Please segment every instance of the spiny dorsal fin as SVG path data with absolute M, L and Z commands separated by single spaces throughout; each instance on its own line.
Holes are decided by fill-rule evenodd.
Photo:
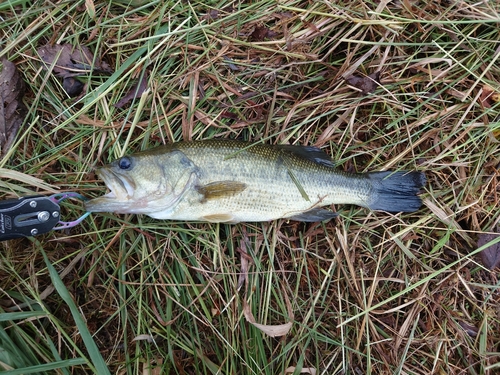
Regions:
M 290 145 L 278 145 L 277 147 L 283 150 L 303 159 L 308 160 L 321 165 L 329 167 L 336 167 L 330 156 L 320 149 L 316 147 L 312 146 Z
M 197 186 L 196 189 L 203 196 L 203 200 L 218 199 L 233 196 L 241 192 L 246 189 L 247 185 L 243 183 L 236 181 L 217 181 L 201 186 Z

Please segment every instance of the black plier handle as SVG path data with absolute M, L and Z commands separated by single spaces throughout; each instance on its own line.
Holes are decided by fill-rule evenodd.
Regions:
M 59 205 L 51 200 L 50 197 L 42 196 L 28 196 L 15 199 L 11 199 L 0 201 L 0 241 L 23 237 L 33 236 L 49 232 L 56 226 L 60 219 L 60 209 Z
M 59 230 L 73 227 L 81 223 L 90 213 L 86 212 L 76 220 L 70 222 L 62 221 L 60 217 L 60 202 L 67 199 L 78 199 L 84 201 L 88 199 L 80 194 L 72 192 L 65 192 L 63 193 L 57 193 L 51 196 L 28 196 L 15 199 L 0 200 L 0 241 L 8 240 L 23 237 L 35 236 L 46 233 L 52 230 Z

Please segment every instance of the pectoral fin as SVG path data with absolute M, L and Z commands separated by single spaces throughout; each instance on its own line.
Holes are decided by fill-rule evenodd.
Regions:
M 303 212 L 299 214 L 289 217 L 289 219 L 298 221 L 309 222 L 316 222 L 328 220 L 334 218 L 339 215 L 337 213 L 320 208 L 315 208 L 308 211 Z
M 203 201 L 214 199 L 218 199 L 233 196 L 241 192 L 246 189 L 247 185 L 243 183 L 236 181 L 219 181 L 211 183 L 201 186 L 197 186 L 196 189 L 203 197 Z

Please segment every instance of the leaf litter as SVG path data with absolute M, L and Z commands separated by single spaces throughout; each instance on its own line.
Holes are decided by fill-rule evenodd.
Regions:
M 267 27 L 263 25 L 258 25 L 251 34 L 250 37 L 250 41 L 263 41 L 266 39 L 272 39 L 276 37 L 277 35 L 278 34 Z
M 281 28 L 270 20 L 272 8 L 255 2 L 241 2 L 234 14 L 199 3 L 182 2 L 170 10 L 176 18 L 186 3 L 200 15 L 210 11 L 211 19 L 184 28 L 171 44 L 148 54 L 163 80 L 151 105 L 161 109 L 157 121 L 151 121 L 149 110 L 143 114 L 145 139 L 136 127 L 131 148 L 144 148 L 149 133 L 156 142 L 181 138 L 185 133 L 197 137 L 241 137 L 274 142 L 297 142 L 332 147 L 345 169 L 415 164 L 432 171 L 432 188 L 427 199 L 437 205 L 443 217 L 426 207 L 408 224 L 372 213 L 361 222 L 342 217 L 335 225 L 346 230 L 342 236 L 329 236 L 327 231 L 337 231 L 334 223 L 317 228 L 294 223 L 255 228 L 255 236 L 277 233 L 276 241 L 264 248 L 253 244 L 254 251 L 269 250 L 248 260 L 266 260 L 272 272 L 253 278 L 257 266 L 249 263 L 249 288 L 266 290 L 267 282 L 278 266 L 288 273 L 283 280 L 299 320 L 287 336 L 277 340 L 262 336 L 262 353 L 256 351 L 246 332 L 258 333 L 242 320 L 242 303 L 228 303 L 220 315 L 210 314 L 216 296 L 220 302 L 234 293 L 239 256 L 229 256 L 241 234 L 228 235 L 224 245 L 216 228 L 197 225 L 194 240 L 185 240 L 187 223 L 165 231 L 165 223 L 148 222 L 148 231 L 109 219 L 97 233 L 85 225 L 75 229 L 74 247 L 83 243 L 90 256 L 82 262 L 81 275 L 89 275 L 87 282 L 67 285 L 90 300 L 79 297 L 82 315 L 100 318 L 98 341 L 103 333 L 116 338 L 116 346 L 128 349 L 104 353 L 115 373 L 132 353 L 131 366 L 139 372 L 143 362 L 125 342 L 145 332 L 168 332 L 170 345 L 150 345 L 145 339 L 137 344 L 153 357 L 168 358 L 186 373 L 209 372 L 217 362 L 219 372 L 257 372 L 257 368 L 281 374 L 288 365 L 297 374 L 302 366 L 318 365 L 318 373 L 363 373 L 369 368 L 374 372 L 443 373 L 486 372 L 497 364 L 498 320 L 490 315 L 498 305 L 496 272 L 482 272 L 471 262 L 462 263 L 452 275 L 471 270 L 473 279 L 462 277 L 474 294 L 457 292 L 456 280 L 440 267 L 449 262 L 447 248 L 460 257 L 471 249 L 463 238 L 498 223 L 498 183 L 478 184 L 488 163 L 498 170 L 498 145 L 490 134 L 497 127 L 480 120 L 485 108 L 470 99 L 471 84 L 489 83 L 495 89 L 495 27 L 486 4 L 451 9 L 438 2 L 418 9 L 418 22 L 401 23 L 401 17 L 408 17 L 409 11 L 390 2 L 377 2 L 379 9 L 366 18 L 365 3 L 303 2 L 280 3 L 278 11 L 289 9 L 293 18 Z M 109 120 L 122 122 L 121 116 L 102 116 L 108 103 L 102 99 L 80 116 L 92 116 L 88 123 L 77 121 L 69 128 L 61 128 L 56 140 L 49 127 L 40 127 L 14 155 L 20 162 L 18 167 L 31 174 L 54 164 L 54 153 L 36 154 L 29 151 L 52 148 L 57 140 L 65 153 L 87 151 L 89 155 L 76 163 L 60 157 L 58 163 L 69 171 L 87 171 L 123 138 L 114 136 Z M 104 12 L 106 50 L 123 60 L 129 59 L 166 19 L 163 3 L 133 12 Z M 80 40 L 87 38 L 88 29 L 86 12 L 49 8 L 49 19 L 34 6 L 22 18 L 30 28 L 9 27 L 18 17 L 12 16 L 5 27 L 13 52 L 36 54 L 18 31 L 28 31 L 42 39 L 68 39 L 68 29 Z M 338 77 L 350 77 L 359 66 L 385 68 L 392 86 L 361 106 L 351 96 L 355 86 L 337 84 Z M 180 123 L 183 107 L 178 100 L 190 82 L 189 74 L 200 71 L 200 83 L 204 78 L 208 101 L 192 94 L 192 107 L 207 119 L 206 124 Z M 269 306 L 261 307 L 258 293 L 247 296 L 256 319 L 263 323 L 286 323 L 289 319 L 282 295 L 277 290 Z M 189 268 L 201 281 L 206 279 L 199 269 L 217 270 L 214 293 L 193 293 L 199 282 L 177 285 L 186 272 L 181 266 L 187 258 L 200 269 Z M 113 273 L 115 263 L 131 268 L 123 285 L 133 297 L 124 299 L 116 280 L 95 266 L 95 256 L 104 249 Z M 453 64 L 446 77 L 422 74 L 439 70 L 440 65 L 427 70 L 421 63 L 437 56 L 446 56 L 465 65 Z M 256 24 L 269 25 L 283 37 L 275 41 L 247 43 Z M 420 289 L 428 300 L 406 305 L 414 296 L 408 284 L 428 275 L 430 268 L 436 282 Z M 251 101 L 232 103 L 249 88 L 262 94 L 254 101 L 268 110 L 269 116 L 250 122 L 256 108 Z M 42 96 L 27 99 L 49 116 L 63 106 Z M 27 270 L 23 261 L 14 264 L 23 279 L 45 282 L 39 267 Z M 80 185 L 80 173 L 50 178 L 61 187 Z M 72 247 L 61 248 L 61 241 L 45 242 L 63 264 Z M 54 293 L 51 315 L 66 322 L 65 307 Z M 79 336 L 70 321 L 49 338 Z M 322 289 L 321 276 L 334 259 L 338 270 Z M 181 298 L 185 301 L 172 323 L 163 314 Z M 67 340 L 61 345 L 60 356 L 71 355 L 78 343 Z M 43 76 L 27 70 L 26 77 L 37 88 L 44 84 Z M 391 313 L 376 316 L 368 310 L 376 304 L 386 304 Z M 144 241 L 148 251 L 125 251 L 132 241 Z M 419 318 L 419 326 L 413 332 L 404 318 L 407 313 Z M 289 93 L 292 98 L 267 98 L 272 89 Z M 364 310 L 366 315 L 337 328 L 339 322 Z M 221 250 L 220 268 L 211 263 L 214 248 Z M 464 48 L 449 42 L 448 29 L 454 31 Z M 131 320 L 120 320 L 117 312 L 129 308 Z M 421 71 L 408 72 L 408 64 L 420 61 Z M 5 284 L 26 293 L 9 275 Z M 474 225 L 463 229 L 456 224 L 471 217 Z M 480 326 L 479 339 L 471 340 L 462 333 L 472 333 Z M 441 92 L 442 101 L 420 93 Z M 37 342 L 42 343 L 50 336 L 37 331 Z M 220 64 L 221 56 L 227 56 L 235 65 Z M 148 270 L 148 288 L 144 289 L 143 269 Z M 463 95 L 459 98 L 441 90 L 447 88 Z M 115 82 L 114 93 L 128 91 Z M 465 16 L 471 24 L 452 23 Z M 244 357 L 256 362 L 250 370 Z M 141 69 L 142 59 L 130 68 Z M 498 105 L 487 113 L 496 116 Z M 62 143 L 64 133 L 71 144 Z M 400 337 L 401 347 L 392 345 Z M 131 335 L 114 335 L 127 330 Z M 463 319 L 468 326 L 455 324 Z M 44 20 L 38 24 L 33 14 Z
M 131 101 L 141 96 L 148 87 L 148 83 L 149 73 L 145 72 L 131 87 L 127 94 L 122 97 L 114 106 L 114 107 L 118 108 L 122 108 L 126 105 Z
M 495 104 L 499 102 L 500 102 L 500 93 L 494 90 L 491 86 L 487 85 L 483 85 L 481 93 L 479 99 L 480 103 L 482 104 L 484 108 L 490 108 Z
M 245 242 L 249 243 L 247 235 L 240 243 L 241 265 L 241 270 L 238 282 L 238 289 L 245 283 L 245 297 L 243 300 L 243 312 L 246 320 L 252 325 L 268 336 L 271 337 L 278 337 L 287 335 L 292 327 L 294 316 L 292 308 L 287 296 L 286 293 L 283 294 L 287 305 L 288 315 L 290 319 L 287 323 L 275 325 L 262 324 L 257 322 L 252 312 L 250 304 L 247 301 L 248 281 L 249 261 Z
M 0 107 L 0 147 L 2 156 L 6 154 L 13 142 L 26 116 L 27 112 L 26 108 L 22 101 L 25 91 L 25 84 L 17 69 L 15 64 L 4 58 L 1 60 L 0 71 L 0 98 L 1 102 Z
M 497 242 L 490 245 L 480 252 L 480 256 L 481 262 L 485 267 L 491 270 L 495 269 L 496 267 L 500 266 L 500 242 Z M 498 238 L 500 235 L 500 228 L 497 227 L 495 233 L 483 233 L 478 236 L 477 244 L 478 248 L 484 246 Z
M 375 72 L 370 74 L 371 75 L 365 76 L 353 75 L 346 78 L 347 83 L 352 86 L 358 89 L 365 95 L 371 93 L 373 93 L 380 84 L 380 70 Z
M 90 73 L 105 74 L 109 74 L 113 72 L 108 64 L 97 57 L 96 58 L 89 48 L 83 45 L 75 46 L 68 44 L 56 44 L 54 45 L 45 45 L 39 48 L 37 51 L 43 63 L 45 69 L 50 70 L 51 67 L 56 76 L 63 78 L 63 87 L 70 97 L 75 97 L 81 94 L 85 86 L 82 82 L 75 78 L 86 75 Z

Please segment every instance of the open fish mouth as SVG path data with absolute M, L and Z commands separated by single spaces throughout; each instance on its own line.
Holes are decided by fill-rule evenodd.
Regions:
M 118 201 L 128 201 L 133 197 L 135 188 L 135 184 L 129 179 L 125 176 L 118 175 L 114 173 L 110 170 L 106 168 L 101 168 L 97 170 L 97 175 L 103 180 L 110 192 L 101 197 Z
M 135 188 L 135 184 L 131 179 L 126 176 L 116 174 L 111 170 L 105 167 L 96 170 L 98 177 L 102 179 L 109 190 L 107 194 L 88 201 L 85 204 L 87 211 L 94 212 L 103 212 L 116 210 L 124 204 L 130 203 L 134 195 Z

